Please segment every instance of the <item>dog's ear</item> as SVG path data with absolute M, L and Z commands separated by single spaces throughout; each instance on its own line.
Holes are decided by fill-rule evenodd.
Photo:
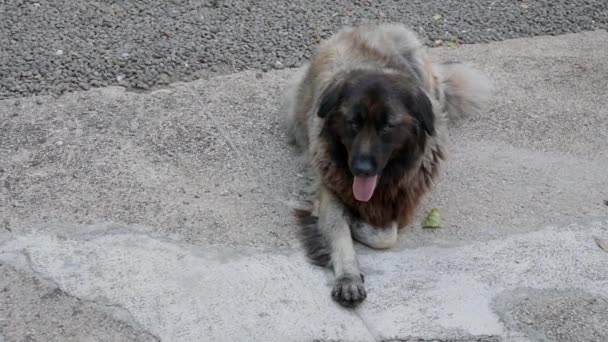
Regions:
M 422 90 L 419 89 L 412 94 L 408 94 L 404 99 L 405 104 L 407 108 L 411 113 L 417 120 L 422 128 L 431 136 L 435 134 L 435 117 L 433 109 L 433 105 L 428 97 Z
M 325 118 L 331 113 L 337 110 L 341 102 L 344 88 L 343 84 L 340 82 L 333 82 L 328 85 L 321 95 L 319 108 L 317 114 L 321 118 Z

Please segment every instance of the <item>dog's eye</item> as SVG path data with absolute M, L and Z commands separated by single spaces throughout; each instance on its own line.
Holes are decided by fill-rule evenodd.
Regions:
M 348 121 L 347 119 L 347 122 L 351 128 L 355 130 L 359 127 L 357 122 L 353 119 L 349 119 Z
M 382 132 L 386 132 L 391 130 L 391 129 L 395 127 L 395 125 L 390 123 L 387 123 L 381 128 Z

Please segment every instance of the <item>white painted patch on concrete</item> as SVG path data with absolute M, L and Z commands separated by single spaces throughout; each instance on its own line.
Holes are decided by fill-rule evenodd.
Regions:
M 540 289 L 570 289 L 577 288 L 608 297 L 608 282 L 604 272 L 608 260 L 603 252 L 595 248 L 592 235 L 608 231 L 608 222 L 597 222 L 589 225 L 575 225 L 559 228 L 549 228 L 531 233 L 511 236 L 507 238 L 445 248 L 431 247 L 407 249 L 397 252 L 367 252 L 360 257 L 360 262 L 367 274 L 368 299 L 359 310 L 362 317 L 373 330 L 384 338 L 398 338 L 428 336 L 435 338 L 466 338 L 472 335 L 483 335 L 508 337 L 503 325 L 494 309 L 493 300 L 497 295 L 506 290 L 524 287 Z
M 213 253 L 161 240 L 133 231 L 115 231 L 106 227 L 83 227 L 84 234 L 69 234 L 67 238 L 38 233 L 19 237 L 0 248 L 0 259 L 8 260 L 25 250 L 29 255 L 35 270 L 52 279 L 69 293 L 80 298 L 117 304 L 129 310 L 139 323 L 164 341 L 282 341 L 311 340 L 315 338 L 357 340 L 373 340 L 363 323 L 353 312 L 342 309 L 332 302 L 324 273 L 312 268 L 300 255 L 262 254 L 246 256 Z
M 604 274 L 606 263 L 605 253 L 595 246 L 592 236 L 608 231 L 608 223 L 599 222 L 589 225 L 547 229 L 502 239 L 444 248 L 434 246 L 390 252 L 361 252 L 360 260 L 367 274 L 368 298 L 357 311 L 360 316 L 333 303 L 329 296 L 331 281 L 327 282 L 326 273 L 307 264 L 301 254 L 235 253 L 228 250 L 206 250 L 153 237 L 129 228 L 105 226 L 78 227 L 76 231 L 63 232 L 60 226 L 17 237 L 0 245 L 0 260 L 13 263 L 24 251 L 30 256 L 32 268 L 59 284 L 63 290 L 78 297 L 123 306 L 144 327 L 163 339 L 174 341 L 199 341 L 203 335 L 210 340 L 225 341 L 311 340 L 315 338 L 350 340 L 373 340 L 373 336 L 386 339 L 425 336 L 463 338 L 473 335 L 508 336 L 493 307 L 493 299 L 503 291 L 523 287 L 542 289 L 578 288 L 608 297 L 608 282 Z

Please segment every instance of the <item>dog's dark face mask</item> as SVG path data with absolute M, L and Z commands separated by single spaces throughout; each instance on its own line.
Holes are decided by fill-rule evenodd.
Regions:
M 398 177 L 411 168 L 422 154 L 427 135 L 434 135 L 434 117 L 431 102 L 425 94 L 410 81 L 399 77 L 368 73 L 350 76 L 346 82 L 333 84 L 327 89 L 322 97 L 318 115 L 327 119 L 322 135 L 331 141 L 332 157 L 337 164 L 346 168 L 353 175 L 353 194 L 357 200 L 366 202 L 371 199 L 379 182 L 394 177 Z

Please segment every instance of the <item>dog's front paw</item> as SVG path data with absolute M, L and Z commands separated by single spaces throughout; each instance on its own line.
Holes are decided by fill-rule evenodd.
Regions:
M 348 275 L 337 278 L 331 294 L 334 300 L 335 300 L 342 305 L 348 307 L 354 307 L 361 303 L 366 298 L 367 294 L 364 285 L 363 276 L 358 276 Z

